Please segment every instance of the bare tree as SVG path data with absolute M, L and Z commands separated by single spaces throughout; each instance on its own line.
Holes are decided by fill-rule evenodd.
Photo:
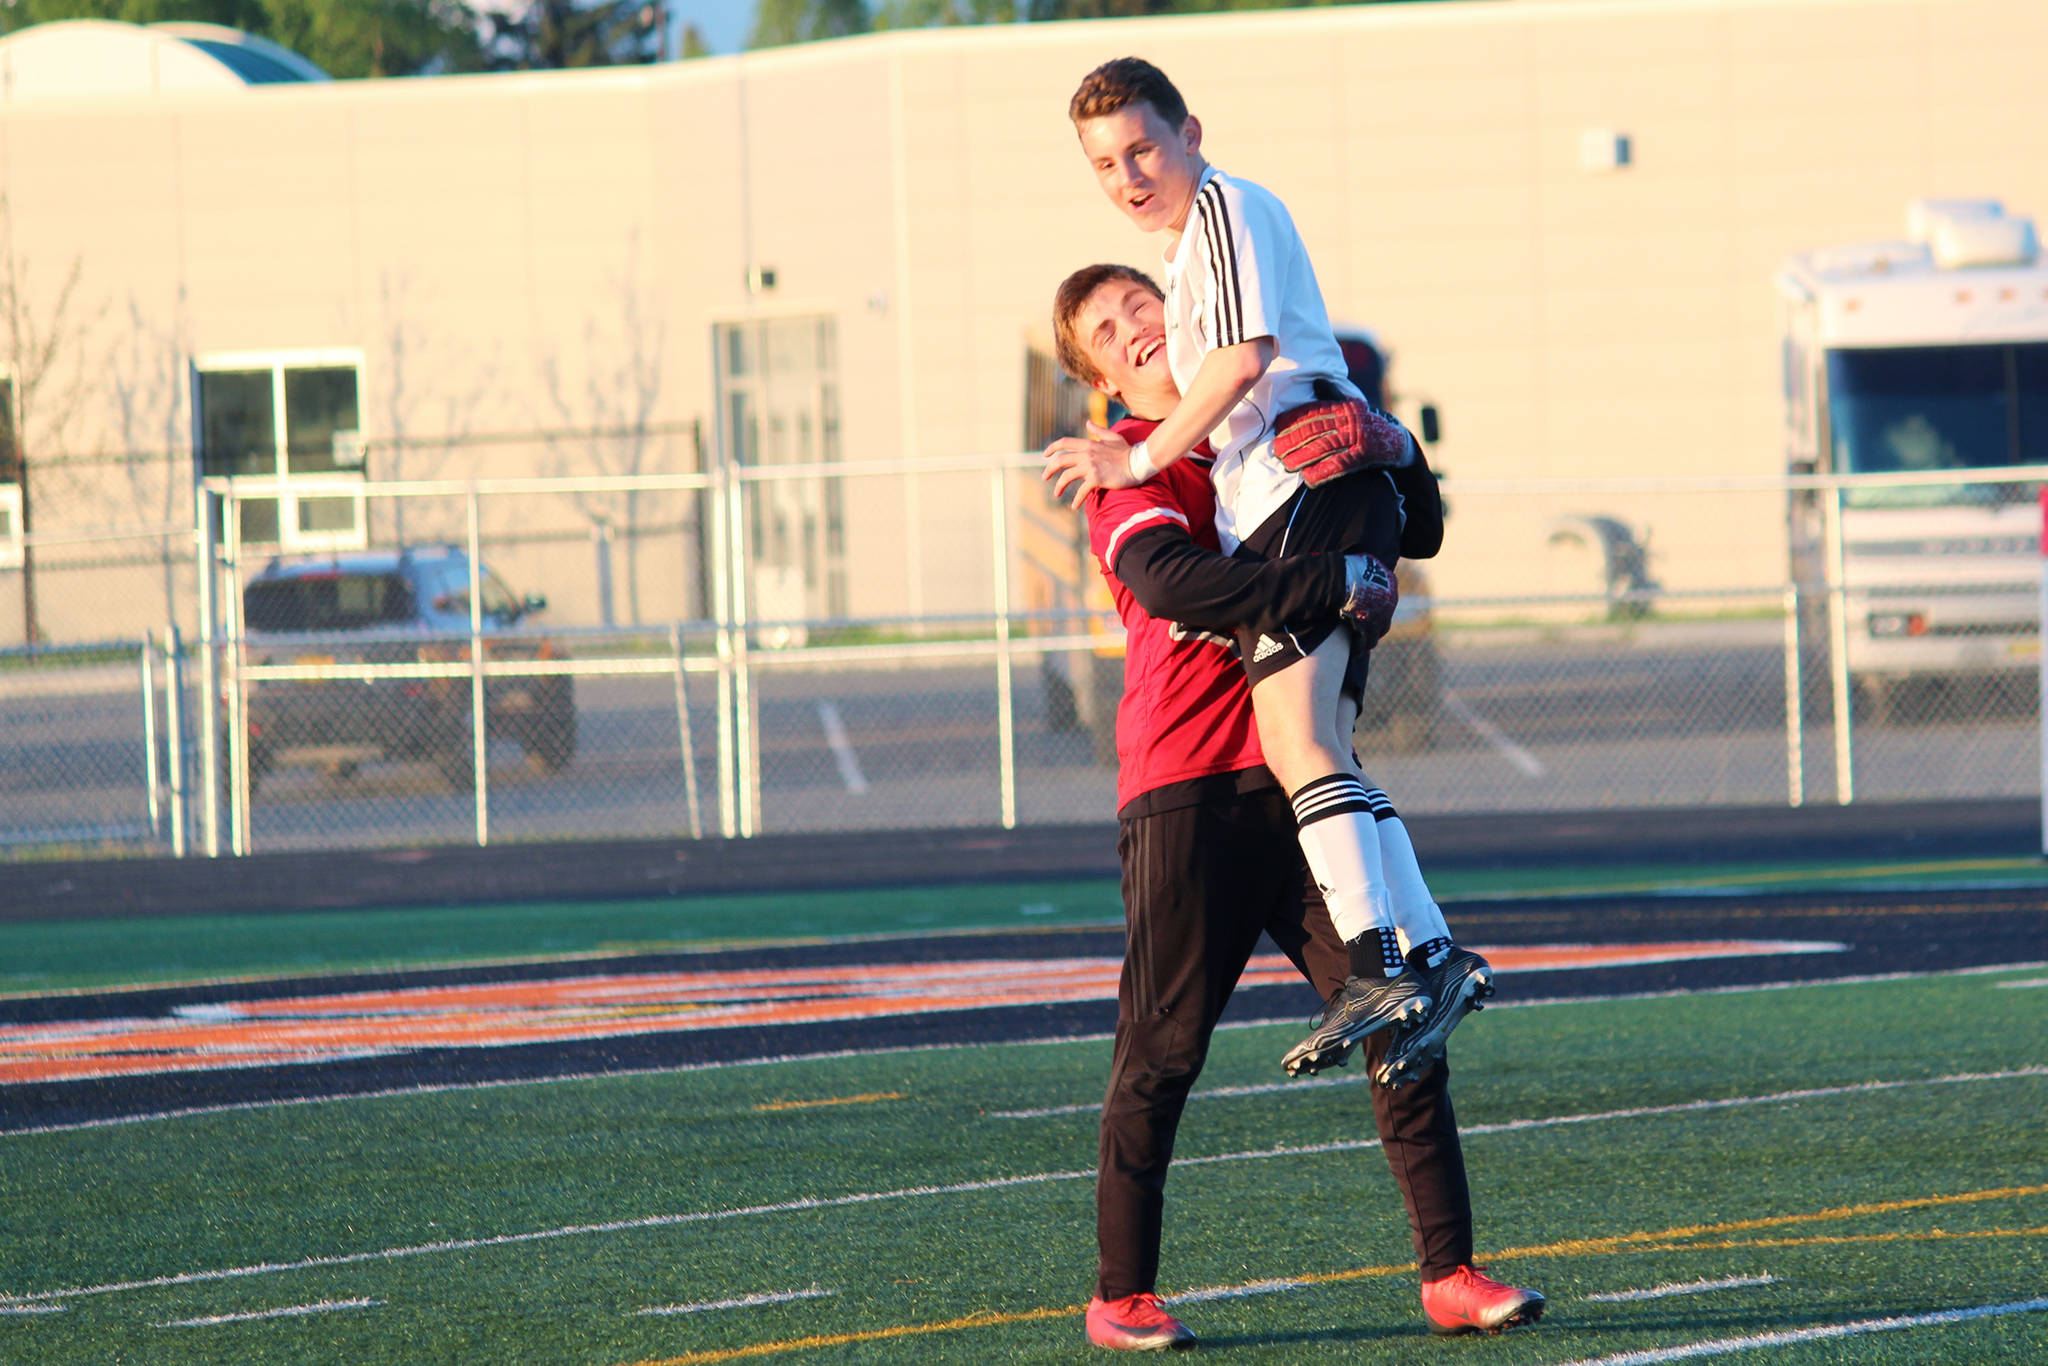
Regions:
M 0 193 L 0 348 L 0 366 L 12 388 L 12 441 L 0 454 L 0 482 L 13 482 L 19 490 L 22 534 L 33 532 L 34 455 L 44 452 L 59 456 L 81 413 L 92 370 L 86 358 L 87 340 L 105 309 L 89 309 L 78 300 L 83 258 L 75 253 L 47 305 L 40 307 L 31 267 L 16 248 L 11 207 L 5 195 Z M 24 548 L 21 574 L 24 635 L 28 644 L 40 643 L 43 637 L 36 606 L 34 547 Z
M 495 348 L 481 376 L 465 388 L 454 387 L 451 375 L 441 373 L 440 419 L 437 425 L 427 416 L 429 396 L 416 385 L 416 370 L 432 353 L 431 339 L 411 318 L 412 279 L 408 274 L 387 272 L 379 279 L 384 357 L 378 371 L 383 381 L 377 404 L 382 412 L 382 434 L 368 445 L 378 464 L 371 476 L 394 481 L 434 478 L 444 473 L 450 450 L 470 434 L 496 369 L 497 355 Z M 408 543 L 407 499 L 393 499 L 391 529 L 395 545 Z M 422 433 L 421 427 L 439 426 L 432 434 Z
M 185 293 L 181 287 L 168 328 L 152 325 L 132 292 L 127 299 L 125 336 L 115 347 L 108 370 L 119 428 L 120 461 L 133 514 L 169 526 L 184 512 L 189 521 L 191 474 L 184 462 L 190 439 L 185 425 L 186 359 L 191 353 Z M 179 607 L 176 579 L 179 539 L 166 534 L 158 550 L 166 619 L 177 618 Z
M 581 410 L 569 399 L 556 359 L 551 355 L 541 362 L 541 379 L 560 429 L 543 434 L 557 472 L 566 475 L 645 475 L 654 437 L 649 428 L 661 395 L 665 329 L 660 319 L 648 317 L 633 282 L 633 260 L 629 257 L 626 274 L 618 283 L 623 360 L 618 368 L 607 373 L 594 364 L 600 342 L 595 320 L 585 322 L 584 347 L 590 360 Z M 626 538 L 627 610 L 633 623 L 642 620 L 638 545 L 645 493 L 637 488 L 615 493 L 573 494 L 574 503 L 597 527 L 613 526 Z M 585 425 L 593 434 L 572 444 L 569 429 Z

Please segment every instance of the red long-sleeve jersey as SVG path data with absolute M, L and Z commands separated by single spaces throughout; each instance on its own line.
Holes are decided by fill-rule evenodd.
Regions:
M 1118 807 L 1125 815 L 1138 799 L 1175 785 L 1257 769 L 1268 782 L 1244 675 L 1231 630 L 1243 623 L 1302 621 L 1332 614 L 1344 591 L 1341 557 L 1312 555 L 1260 563 L 1221 556 L 1214 523 L 1215 497 L 1204 447 L 1134 488 L 1094 491 L 1086 504 L 1091 544 L 1126 630 L 1124 693 L 1117 719 Z M 1115 429 L 1133 443 L 1149 434 L 1157 423 L 1133 418 L 1118 423 Z

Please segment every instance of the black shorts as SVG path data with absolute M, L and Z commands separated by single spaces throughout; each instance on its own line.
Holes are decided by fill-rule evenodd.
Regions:
M 1383 470 L 1365 470 L 1313 488 L 1305 485 L 1243 541 L 1238 553 L 1260 560 L 1310 552 L 1372 553 L 1391 568 L 1398 561 L 1401 530 L 1400 500 L 1391 477 Z M 1313 653 L 1340 624 L 1334 620 L 1290 628 L 1275 636 L 1243 628 L 1237 636 L 1246 675 L 1253 686 Z M 1344 682 L 1344 693 L 1362 698 L 1366 681 L 1369 648 L 1357 644 L 1356 635 Z

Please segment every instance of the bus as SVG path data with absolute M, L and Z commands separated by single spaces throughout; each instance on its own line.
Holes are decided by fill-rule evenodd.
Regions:
M 1800 630 L 1813 656 L 1830 649 L 1841 654 L 1858 711 L 1872 720 L 1898 712 L 1903 699 L 1975 680 L 2011 689 L 2031 679 L 2039 657 L 2040 484 L 2012 481 L 2014 467 L 2048 465 L 2048 271 L 2031 218 L 2008 214 L 1997 200 L 1927 199 L 1910 205 L 1906 238 L 1818 249 L 1792 258 L 1780 273 L 1786 461 L 1791 474 L 1924 475 L 1913 482 L 1796 494 L 1790 501 L 1789 538 L 1793 580 L 1808 590 Z

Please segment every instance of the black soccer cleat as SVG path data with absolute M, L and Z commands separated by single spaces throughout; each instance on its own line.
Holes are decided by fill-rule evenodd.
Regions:
M 1493 970 L 1482 956 L 1454 945 L 1442 962 L 1424 973 L 1432 1003 L 1413 1024 L 1403 1028 L 1393 1041 L 1373 1077 L 1380 1085 L 1397 1088 L 1421 1077 L 1443 1054 L 1452 1030 L 1468 1015 L 1483 1008 L 1483 1002 L 1495 994 Z
M 1409 969 L 1392 978 L 1351 976 L 1337 989 L 1311 1023 L 1311 1033 L 1282 1057 L 1283 1070 L 1290 1076 L 1312 1075 L 1328 1067 L 1344 1065 L 1355 1045 L 1379 1030 L 1422 1016 L 1432 1004 L 1422 974 Z

